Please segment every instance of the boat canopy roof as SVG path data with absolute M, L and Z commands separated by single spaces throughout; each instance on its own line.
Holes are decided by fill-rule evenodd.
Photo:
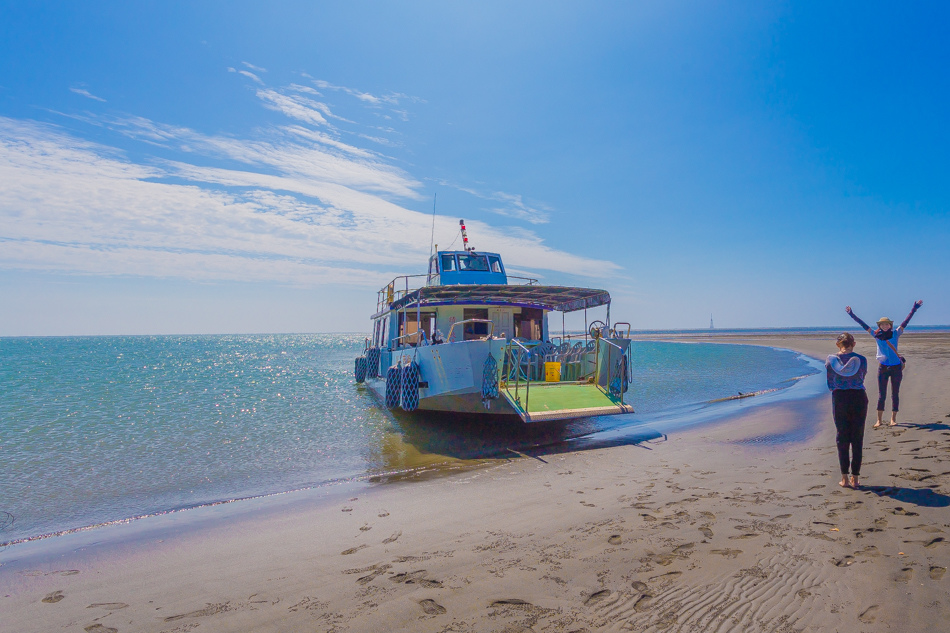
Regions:
M 610 304 L 610 294 L 606 290 L 572 287 L 534 285 L 479 285 L 427 286 L 406 294 L 390 304 L 390 310 L 397 310 L 418 304 L 422 306 L 457 305 L 498 305 L 535 308 L 565 312 L 570 312 Z

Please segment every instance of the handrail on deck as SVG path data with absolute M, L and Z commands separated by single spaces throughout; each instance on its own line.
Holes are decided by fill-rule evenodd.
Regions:
M 505 375 L 504 388 L 511 396 L 510 381 L 510 373 L 514 368 L 515 376 L 514 401 L 520 405 L 519 391 L 521 380 L 521 361 L 525 353 L 530 356 L 531 352 L 529 349 L 516 339 L 511 339 L 505 349 L 505 359 L 503 367 L 507 366 L 507 372 Z M 525 413 L 528 414 L 528 404 L 530 392 L 530 377 L 526 373 L 525 378 L 525 401 L 522 407 Z M 515 357 L 515 347 L 521 348 L 517 350 L 517 360 Z
M 397 348 L 400 346 L 399 343 L 402 339 L 405 339 L 411 337 L 417 337 L 421 339 L 417 344 L 421 344 L 423 342 L 428 340 L 423 330 L 416 330 L 418 331 L 399 336 L 392 339 L 392 341 L 396 343 Z
M 490 320 L 482 319 L 474 319 L 474 318 L 453 323 L 450 328 L 446 341 L 450 343 L 454 342 L 453 337 L 454 328 L 458 325 L 463 325 L 467 323 L 485 323 L 490 324 L 489 332 L 486 338 L 491 339 L 493 334 L 494 322 Z
M 599 343 L 602 342 L 617 349 L 623 362 L 623 371 L 626 371 L 626 367 L 627 359 L 625 350 L 618 345 L 603 337 L 598 337 L 598 343 L 596 347 L 595 363 L 596 371 L 599 371 Z M 607 372 L 606 391 L 609 396 L 611 381 L 611 365 L 608 353 L 607 360 Z M 623 378 L 621 375 L 619 392 L 621 405 L 624 405 L 624 397 Z

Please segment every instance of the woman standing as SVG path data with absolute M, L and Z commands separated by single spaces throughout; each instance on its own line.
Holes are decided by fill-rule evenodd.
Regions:
M 867 359 L 863 356 L 854 353 L 855 338 L 849 333 L 842 333 L 837 340 L 838 354 L 828 356 L 826 362 L 827 380 L 828 388 L 832 391 L 833 417 L 837 432 L 836 441 L 842 478 L 838 485 L 858 489 L 861 468 L 864 430 L 866 422 L 868 403 L 864 382 L 867 371 Z
M 899 408 L 899 390 L 902 379 L 904 362 L 897 350 L 899 338 L 915 313 L 922 305 L 922 300 L 917 300 L 908 315 L 896 330 L 892 329 L 894 322 L 885 316 L 877 321 L 878 329 L 874 331 L 856 315 L 852 311 L 850 306 L 846 306 L 846 312 L 860 325 L 874 337 L 877 345 L 877 351 L 876 358 L 879 362 L 878 377 L 879 396 L 877 406 L 877 420 L 873 428 L 879 428 L 882 424 L 887 392 L 887 384 L 889 378 L 892 385 L 892 409 L 890 426 L 897 425 L 897 415 Z

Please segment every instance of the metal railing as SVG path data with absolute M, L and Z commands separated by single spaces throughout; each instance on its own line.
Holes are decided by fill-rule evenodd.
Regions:
M 448 335 L 446 338 L 446 342 L 450 343 L 454 342 L 453 335 L 454 330 L 457 325 L 463 325 L 469 323 L 484 323 L 490 325 L 488 334 L 483 340 L 492 338 L 493 332 L 494 322 L 490 320 L 480 319 L 468 319 L 466 320 L 460 321 L 453 323 L 450 327 Z M 464 339 L 464 330 L 463 332 L 463 341 Z
M 440 274 L 426 274 L 406 275 L 397 277 L 378 291 L 377 306 L 377 313 L 381 312 L 395 301 L 420 288 L 432 285 L 433 280 L 437 280 Z M 517 280 L 522 283 L 510 284 L 508 285 L 539 285 L 539 279 L 506 275 L 507 280 Z M 420 279 L 425 278 L 423 283 L 410 282 L 410 279 Z
M 418 344 L 417 345 L 428 341 L 424 331 L 418 329 L 417 331 L 396 337 L 392 339 L 396 349 L 402 347 L 401 340 L 416 337 L 418 340 L 414 343 Z M 411 341 L 408 345 L 412 345 Z
M 519 394 L 522 380 L 521 364 L 526 353 L 530 358 L 531 351 L 516 339 L 511 339 L 505 349 L 505 356 L 503 365 L 504 377 L 502 387 L 527 414 L 530 386 L 530 380 L 527 373 L 524 377 L 524 402 L 522 406 Z M 511 371 L 515 373 L 514 394 L 511 389 Z
M 595 361 L 596 373 L 596 378 L 599 385 L 600 380 L 600 344 L 601 342 L 614 348 L 619 352 L 621 363 L 617 363 L 622 367 L 621 371 L 626 372 L 626 364 L 627 362 L 626 351 L 618 345 L 601 336 L 597 341 Z M 610 396 L 612 377 L 612 365 L 608 349 L 606 361 L 607 371 L 607 379 L 605 385 L 606 394 Z M 624 378 L 621 374 L 620 379 L 619 397 L 621 406 L 624 404 Z

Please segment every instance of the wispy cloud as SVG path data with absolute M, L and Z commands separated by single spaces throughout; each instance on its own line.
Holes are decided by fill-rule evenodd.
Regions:
M 243 70 L 238 70 L 237 73 L 251 79 L 260 85 L 264 85 L 264 82 L 258 76 L 253 73 L 249 71 Z
M 493 192 L 487 193 L 474 188 L 459 185 L 443 180 L 438 181 L 444 186 L 451 187 L 473 196 L 487 201 L 501 203 L 503 206 L 492 206 L 484 209 L 492 213 L 534 224 L 544 224 L 550 221 L 551 208 L 545 204 L 539 203 L 527 204 L 520 194 L 511 194 L 503 192 Z
M 71 87 L 70 90 L 74 93 L 85 97 L 94 100 L 101 102 L 106 102 L 106 99 L 97 96 L 90 93 L 87 89 L 80 87 Z
M 243 60 L 242 64 L 246 67 L 250 69 L 259 73 L 265 73 L 268 71 L 261 67 L 257 66 Z
M 260 87 L 254 91 L 264 106 L 288 116 L 295 123 L 258 130 L 253 138 L 208 135 L 186 127 L 164 124 L 141 117 L 84 115 L 76 118 L 175 154 L 175 160 L 156 157 L 137 163 L 115 148 L 82 139 L 58 126 L 0 117 L 0 268 L 102 275 L 135 275 L 212 280 L 255 280 L 307 286 L 341 283 L 378 287 L 393 276 L 421 268 L 428 254 L 432 215 L 405 207 L 423 200 L 421 183 L 382 154 L 345 142 L 329 122 L 338 119 L 316 90 L 291 86 L 281 90 Z M 618 269 L 614 264 L 552 249 L 535 232 L 499 228 L 483 222 L 468 222 L 478 248 L 503 252 L 510 267 L 597 276 Z M 498 202 L 505 215 L 537 223 L 546 213 L 540 205 L 528 205 L 517 195 L 498 193 L 480 196 Z M 459 231 L 455 218 L 435 217 L 437 241 L 447 246 Z

